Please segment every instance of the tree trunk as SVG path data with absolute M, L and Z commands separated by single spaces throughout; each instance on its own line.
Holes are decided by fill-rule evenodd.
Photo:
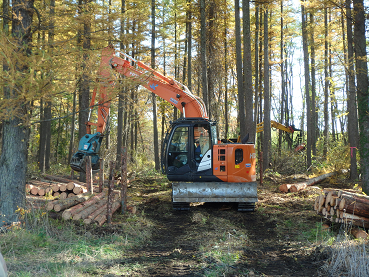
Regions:
M 302 1 L 301 5 L 302 25 L 303 52 L 304 60 L 304 81 L 306 102 L 307 136 L 307 145 L 306 149 L 307 161 L 307 169 L 311 166 L 312 161 L 311 152 L 311 135 L 312 131 L 311 120 L 311 111 L 310 90 L 310 86 L 309 63 L 309 59 L 307 29 L 306 17 L 305 8 L 305 1 Z
M 218 103 L 216 102 L 212 103 L 212 99 L 213 99 L 215 95 L 216 77 L 218 70 L 217 65 L 218 67 L 217 59 L 218 61 L 216 50 L 216 34 L 219 30 L 215 30 L 215 25 L 217 11 L 215 10 L 216 6 L 214 2 L 210 1 L 208 5 L 209 6 L 208 11 L 208 16 L 205 15 L 207 24 L 205 24 L 206 31 L 205 35 L 207 48 L 206 54 L 207 74 L 208 94 L 207 98 L 208 106 L 207 113 L 208 111 L 208 116 L 212 118 L 213 120 L 217 120 L 219 107 L 217 107 Z M 205 14 L 207 14 L 206 11 L 205 7 Z
M 255 102 L 254 109 L 253 128 L 256 129 L 256 124 L 258 121 L 258 107 L 259 103 L 258 99 L 259 91 L 259 31 L 260 27 L 259 20 L 259 6 L 256 2 L 255 5 L 255 39 L 254 50 L 255 54 L 254 58 L 255 70 L 254 76 L 255 80 L 254 86 L 255 98 L 254 104 Z M 256 136 L 254 141 L 255 143 L 256 141 Z
M 313 156 L 316 156 L 316 135 L 317 131 L 316 120 L 317 115 L 316 110 L 316 80 L 315 49 L 315 42 L 314 37 L 315 35 L 314 30 L 315 24 L 314 17 L 313 13 L 310 13 L 311 35 L 311 129 L 312 127 L 311 134 L 311 142 L 312 152 Z
M 207 55 L 206 46 L 207 41 L 206 26 L 206 7 L 205 0 L 200 0 L 200 4 L 201 24 L 201 30 L 200 32 L 201 36 L 200 40 L 201 44 L 201 76 L 202 94 L 206 109 L 210 118 L 210 112 L 208 94 L 208 86 L 207 65 Z
M 228 138 L 229 121 L 228 108 L 228 57 L 228 42 L 227 38 L 228 32 L 228 24 L 227 19 L 228 18 L 224 17 L 224 73 L 225 71 L 224 78 L 224 138 Z M 225 0 L 225 4 L 226 2 L 226 0 Z
M 236 60 L 237 80 L 238 102 L 238 116 L 240 133 L 241 139 L 246 135 L 246 125 L 245 98 L 243 86 L 242 54 L 241 39 L 240 6 L 239 0 L 235 0 L 235 25 L 236 47 Z
M 243 16 L 243 41 L 244 55 L 243 59 L 244 77 L 244 83 L 245 107 L 245 135 L 249 133 L 249 140 L 253 142 L 255 141 L 255 137 L 256 131 L 254 127 L 253 118 L 253 97 L 252 74 L 251 49 L 250 19 L 250 5 L 249 0 L 243 0 L 242 4 Z
M 284 68 L 284 63 L 285 65 L 284 56 L 284 37 L 283 6 L 283 0 L 281 0 L 280 8 L 281 10 L 281 14 L 280 21 L 281 19 L 281 24 L 280 29 L 281 27 L 280 44 L 280 58 L 281 62 L 280 66 L 281 72 L 281 88 L 280 109 L 280 120 L 279 122 L 283 124 L 285 123 L 284 113 L 285 113 L 284 109 L 285 105 L 285 93 L 286 95 L 285 88 L 285 80 L 284 75 L 285 77 Z M 278 135 L 278 154 L 281 155 L 282 140 L 283 132 L 282 130 L 279 130 Z
M 188 7 L 187 16 L 187 24 L 186 22 L 187 30 L 187 79 L 187 86 L 190 91 L 192 91 L 192 9 L 191 0 L 188 0 L 187 3 Z M 185 73 L 184 71 L 184 75 L 186 75 Z
M 2 215 L 0 222 L 0 226 L 18 221 L 18 215 L 14 212 L 20 207 L 24 207 L 27 164 L 27 148 L 29 140 L 30 129 L 28 125 L 28 107 L 29 103 L 24 99 L 16 106 L 8 106 L 9 110 L 8 114 L 13 116 L 3 121 L 3 139 L 2 150 L 0 160 L 0 185 L 1 189 L 0 202 L 0 208 Z M 33 7 L 34 1 L 30 0 L 14 0 L 12 3 L 12 12 L 13 16 L 12 23 L 12 36 L 16 39 L 12 42 L 18 45 L 13 54 L 17 56 L 17 61 L 22 61 L 25 63 L 15 63 L 16 71 L 21 75 L 27 75 L 29 70 L 27 62 L 28 58 L 31 53 L 29 46 L 31 39 L 31 33 L 32 19 L 34 10 Z M 13 84 L 8 84 L 11 88 L 4 96 L 3 100 L 20 98 L 19 92 L 23 92 L 23 82 L 17 82 L 16 87 L 11 87 Z
M 324 54 L 324 86 L 324 133 L 323 131 L 324 136 L 324 140 L 323 155 L 325 158 L 327 157 L 329 140 L 329 116 L 328 112 L 329 92 L 329 85 L 328 64 L 328 25 L 327 8 L 325 8 L 324 11 L 324 19 L 325 33 Z
M 152 97 L 153 117 L 153 146 L 154 152 L 155 170 L 160 171 L 159 150 L 158 130 L 157 121 L 157 97 L 155 93 L 152 93 Z M 151 15 L 152 22 L 151 53 L 151 68 L 155 69 L 155 0 L 152 0 Z
M 268 11 L 268 7 L 266 7 L 264 14 L 264 129 L 263 136 L 264 134 L 263 141 L 263 171 L 269 168 L 269 161 L 271 145 L 271 124 L 270 111 L 271 107 L 270 100 L 270 82 L 269 77 L 270 79 L 269 68 L 270 70 L 269 63 L 269 46 L 268 23 L 268 18 L 269 20 Z
M 79 90 L 79 141 L 86 133 L 86 122 L 88 122 L 89 110 L 90 88 L 90 77 L 88 73 L 89 69 L 88 68 L 89 55 L 88 53 L 90 49 L 91 43 L 91 22 L 89 12 L 90 14 L 89 8 L 90 0 L 86 0 L 84 5 L 82 6 L 84 14 L 83 26 L 83 50 L 81 66 L 82 70 L 82 73 Z M 86 177 L 84 172 L 80 172 L 80 180 L 84 181 Z
M 363 191 L 367 194 L 369 194 L 369 110 L 368 79 L 367 57 L 366 50 L 365 21 L 365 14 L 363 0 L 354 0 L 354 11 L 355 15 L 354 20 L 354 37 L 355 53 L 356 69 L 357 85 L 358 107 L 359 114 L 360 142 L 359 151 L 360 149 L 360 157 L 362 177 L 362 185 Z
M 40 134 L 39 143 L 38 160 L 38 164 L 40 172 L 43 173 L 45 172 L 45 150 L 46 140 L 45 123 L 44 106 L 44 102 L 42 98 L 40 101 L 40 127 L 39 136 Z
M 351 6 L 351 0 L 346 0 L 346 4 L 347 40 L 347 63 L 346 67 L 348 82 L 347 100 L 348 118 L 347 129 L 348 127 L 348 138 L 350 146 L 350 180 L 358 180 L 357 163 L 356 155 L 357 151 L 359 134 L 358 129 L 357 102 L 356 101 L 355 77 L 354 62 L 353 37 L 352 29 Z

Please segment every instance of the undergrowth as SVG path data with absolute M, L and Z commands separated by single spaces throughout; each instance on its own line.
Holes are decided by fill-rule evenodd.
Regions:
M 328 240 L 324 243 L 322 243 L 323 249 L 321 252 L 325 252 L 328 258 L 321 269 L 324 276 L 328 276 L 363 277 L 369 276 L 369 250 L 367 246 L 367 240 L 359 239 L 353 239 L 349 234 L 351 226 L 344 226 L 339 234 L 332 239 Z
M 78 223 L 51 219 L 48 214 L 39 210 L 21 211 L 23 224 L 12 227 L 5 232 L 0 234 L 0 250 L 6 260 L 10 276 L 28 277 L 35 276 L 103 276 L 107 266 L 111 266 L 110 273 L 118 272 L 122 273 L 121 269 L 117 268 L 124 252 L 148 240 L 151 236 L 150 227 L 151 223 L 143 219 L 127 220 L 122 224 L 114 224 L 110 227 L 97 227 Z

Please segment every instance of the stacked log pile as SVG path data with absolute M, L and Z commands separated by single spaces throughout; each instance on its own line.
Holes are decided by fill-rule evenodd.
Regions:
M 103 192 L 94 195 L 89 193 L 80 194 L 70 198 L 57 200 L 52 201 L 47 204 L 46 209 L 49 211 L 53 210 L 57 212 L 62 212 L 62 218 L 65 220 L 83 220 L 87 224 L 96 223 L 100 226 L 106 222 L 107 218 L 108 190 L 104 188 Z M 112 196 L 112 205 L 111 214 L 117 211 L 121 205 L 120 198 L 120 191 L 113 191 Z
M 314 204 L 314 210 L 319 214 L 323 216 L 329 220 L 333 222 L 340 223 L 350 223 L 354 225 L 362 227 L 369 228 L 369 197 L 367 196 L 350 191 L 344 190 L 328 189 L 324 189 L 322 194 L 317 197 Z
M 88 192 L 87 191 L 86 187 L 80 184 L 74 182 L 62 183 L 49 182 L 34 180 L 27 182 L 27 191 L 29 191 L 30 195 L 39 196 L 44 196 L 48 195 L 62 199 L 63 199 Z

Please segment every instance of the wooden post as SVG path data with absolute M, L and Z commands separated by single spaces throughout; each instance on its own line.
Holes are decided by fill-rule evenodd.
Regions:
M 103 188 L 104 178 L 104 161 L 101 157 L 100 159 L 100 163 L 99 176 L 99 192 L 102 192 Z
M 121 210 L 122 214 L 124 213 L 127 207 L 127 152 L 126 147 L 122 147 L 121 166 Z
M 110 160 L 109 167 L 110 167 L 109 172 L 109 176 L 108 193 L 107 212 L 107 223 L 111 225 L 112 211 L 113 198 L 114 176 L 115 162 L 111 161 Z
M 93 193 L 93 186 L 92 173 L 91 156 L 86 156 L 86 184 L 88 192 Z
M 260 151 L 259 154 L 259 160 L 260 176 L 260 185 L 264 184 L 263 183 L 263 152 Z

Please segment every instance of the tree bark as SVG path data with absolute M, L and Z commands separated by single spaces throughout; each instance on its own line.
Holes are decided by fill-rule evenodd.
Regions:
M 21 100 L 16 107 L 12 106 L 8 107 L 9 111 L 8 114 L 13 116 L 3 120 L 3 139 L 2 150 L 0 160 L 0 185 L 1 189 L 0 202 L 0 208 L 2 215 L 0 222 L 0 226 L 18 221 L 18 215 L 14 212 L 20 207 L 24 207 L 25 201 L 25 191 L 27 164 L 27 148 L 29 140 L 30 129 L 28 125 L 28 108 L 29 104 L 27 100 Z M 21 76 L 29 74 L 29 65 L 27 64 L 28 56 L 32 54 L 29 46 L 32 38 L 31 29 L 34 10 L 33 8 L 34 0 L 14 0 L 12 3 L 12 12 L 13 16 L 12 23 L 12 35 L 15 39 L 14 43 L 18 46 L 13 53 L 17 58 L 18 62 L 14 63 L 16 70 Z M 23 86 L 24 82 L 17 82 L 14 88 L 12 84 L 8 84 L 11 88 L 4 96 L 3 100 L 12 99 L 23 98 L 20 93 L 28 92 Z
M 154 154 L 155 170 L 158 171 L 160 170 L 159 149 L 158 129 L 157 122 L 157 97 L 155 93 L 152 93 L 152 97 L 153 117 L 153 144 Z M 152 0 L 151 15 L 152 24 L 151 51 L 151 68 L 155 69 L 155 31 L 155 0 Z
M 252 74 L 251 49 L 250 19 L 250 5 L 249 0 L 242 0 L 243 20 L 243 38 L 244 54 L 243 58 L 244 78 L 244 83 L 245 107 L 245 135 L 249 133 L 249 139 L 251 142 L 255 142 L 255 137 L 256 131 L 254 126 L 253 113 L 253 97 Z
M 271 124 L 270 111 L 271 107 L 270 98 L 270 82 L 269 77 L 270 79 L 269 68 L 269 51 L 268 18 L 269 20 L 268 11 L 268 7 L 266 7 L 264 14 L 264 121 L 263 144 L 263 171 L 269 168 L 269 164 L 271 144 Z
M 200 39 L 201 47 L 200 53 L 201 51 L 201 80 L 202 92 L 204 103 L 206 107 L 206 109 L 210 117 L 210 112 L 208 94 L 208 86 L 207 65 L 207 56 L 206 45 L 207 41 L 206 26 L 206 7 L 205 0 L 200 0 L 200 4 L 201 24 L 201 29 L 200 33 L 201 37 Z
M 348 137 L 350 149 L 350 179 L 354 180 L 358 179 L 357 165 L 357 161 L 356 156 L 357 151 L 359 134 L 358 127 L 357 104 L 356 100 L 355 77 L 354 61 L 353 38 L 352 27 L 351 4 L 351 0 L 346 0 L 346 14 L 347 42 L 347 62 L 346 69 L 348 81 L 348 88 L 347 97 L 348 121 L 347 125 L 348 131 Z
M 316 156 L 316 134 L 317 132 L 316 119 L 315 119 L 317 115 L 316 110 L 316 75 L 315 54 L 315 35 L 314 30 L 315 26 L 315 22 L 313 13 L 311 11 L 310 15 L 311 33 L 311 129 L 312 127 L 311 134 L 311 144 L 312 152 L 313 156 Z
M 307 16 L 305 10 L 305 1 L 302 1 L 301 4 L 302 26 L 303 51 L 304 65 L 304 78 L 305 94 L 306 100 L 307 134 L 307 145 L 306 149 L 307 161 L 307 169 L 311 166 L 312 161 L 311 152 L 311 134 L 312 130 L 311 121 L 311 111 L 310 90 L 310 86 L 309 63 L 308 41 L 307 32 L 307 27 L 306 18 Z
M 328 25 L 327 8 L 325 8 L 324 11 L 324 21 L 325 33 L 324 54 L 324 133 L 323 131 L 324 137 L 323 156 L 327 158 L 329 139 L 329 116 L 328 112 L 329 92 L 329 85 L 328 64 Z
M 83 43 L 82 45 L 83 49 L 81 66 L 82 70 L 82 74 L 79 88 L 79 140 L 86 134 L 86 122 L 88 122 L 89 109 L 90 89 L 90 77 L 88 72 L 89 52 L 91 45 L 91 22 L 89 12 L 90 14 L 89 8 L 90 0 L 85 0 L 84 6 L 83 4 L 81 8 L 83 11 L 85 18 L 82 22 L 83 22 Z M 80 172 L 80 180 L 84 181 L 86 177 L 84 172 Z
M 354 0 L 354 38 L 355 52 L 356 70 L 357 84 L 358 106 L 359 115 L 360 141 L 360 157 L 362 177 L 362 185 L 363 191 L 367 194 L 369 194 L 369 105 L 368 82 L 367 56 L 366 49 L 365 22 L 365 14 L 363 0 Z
M 247 121 L 246 123 L 245 98 L 243 84 L 242 54 L 241 39 L 240 6 L 239 0 L 235 0 L 235 25 L 236 47 L 236 68 L 237 74 L 238 108 L 238 113 L 239 127 L 241 139 L 246 136 L 246 127 Z
M 285 106 L 286 88 L 285 84 L 285 80 L 284 63 L 285 65 L 284 56 L 284 36 L 283 7 L 283 0 L 281 0 L 280 8 L 281 10 L 281 15 L 280 19 L 281 23 L 280 29 L 281 27 L 280 42 L 280 58 L 281 62 L 280 66 L 281 74 L 281 89 L 280 110 L 280 123 L 284 124 L 285 120 L 284 116 L 285 114 L 284 108 Z M 283 132 L 282 130 L 279 130 L 278 135 L 278 154 L 281 155 L 282 140 Z

